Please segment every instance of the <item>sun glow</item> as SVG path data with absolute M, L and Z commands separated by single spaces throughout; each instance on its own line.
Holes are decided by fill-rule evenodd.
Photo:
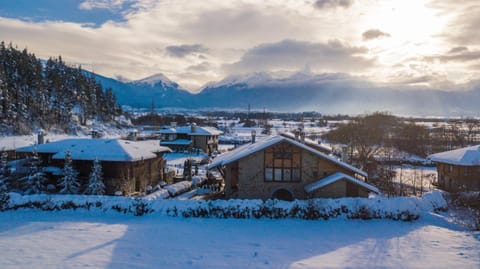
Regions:
M 439 16 L 434 10 L 421 1 L 415 0 L 408 0 L 404 1 L 382 1 L 368 12 L 368 16 L 364 16 L 361 24 L 365 29 L 378 28 L 391 36 L 372 40 L 369 45 L 374 52 L 382 55 L 381 61 L 390 62 L 404 58 L 427 54 L 438 53 L 445 50 L 444 46 L 439 39 L 434 37 L 439 35 L 445 27 L 449 18 L 445 16 Z

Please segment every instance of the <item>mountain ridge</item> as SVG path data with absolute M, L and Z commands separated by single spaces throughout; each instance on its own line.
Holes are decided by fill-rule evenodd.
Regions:
M 479 114 L 480 87 L 476 86 L 467 91 L 459 91 L 435 90 L 417 87 L 380 86 L 360 78 L 341 73 L 331 73 L 315 74 L 303 71 L 287 75 L 262 72 L 230 76 L 220 81 L 208 83 L 197 93 L 192 93 L 180 87 L 178 83 L 171 81 L 160 73 L 143 79 L 126 83 L 96 74 L 97 80 L 105 87 L 111 87 L 116 95 L 120 104 L 134 107 L 149 108 L 153 102 L 158 108 L 212 109 L 245 109 L 248 105 L 260 109 L 266 108 L 271 111 L 287 112 L 316 111 L 326 114 L 362 114 L 366 112 L 381 111 L 388 111 L 395 114 L 411 116 L 470 116 Z

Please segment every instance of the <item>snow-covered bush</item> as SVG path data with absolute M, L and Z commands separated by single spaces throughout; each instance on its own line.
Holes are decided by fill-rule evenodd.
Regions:
M 298 200 L 291 202 L 275 200 L 212 200 L 208 201 L 184 200 L 149 200 L 141 198 L 83 195 L 48 195 L 44 194 L 25 196 L 14 193 L 6 194 L 7 200 L 1 204 L 3 210 L 14 210 L 24 208 L 36 208 L 42 210 L 91 210 L 112 211 L 139 216 L 146 214 L 158 214 L 166 216 L 221 218 L 260 218 L 277 219 L 290 218 L 312 220 L 336 218 L 355 219 L 386 219 L 408 221 L 416 220 L 423 214 L 438 210 L 437 206 L 443 204 L 440 200 L 443 199 L 440 192 L 432 192 L 431 197 L 421 198 L 414 197 L 388 198 L 381 197 L 371 199 L 363 198 L 318 199 L 306 200 Z
M 151 213 L 152 211 L 149 204 L 146 200 L 139 198 L 135 198 L 133 201 L 132 206 L 130 211 L 133 212 L 134 216 L 143 216 L 144 214 Z

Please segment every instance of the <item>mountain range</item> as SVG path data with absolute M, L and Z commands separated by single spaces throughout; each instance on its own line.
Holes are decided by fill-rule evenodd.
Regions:
M 140 108 L 151 108 L 152 102 L 158 108 L 211 109 L 246 109 L 249 105 L 254 109 L 266 109 L 270 111 L 288 112 L 317 111 L 324 114 L 358 114 L 377 111 L 387 111 L 397 115 L 414 116 L 477 116 L 480 112 L 480 87 L 473 87 L 469 90 L 459 91 L 433 90 L 428 88 L 399 86 L 395 87 L 391 85 L 383 86 L 355 77 L 339 73 L 316 74 L 308 72 L 300 72 L 285 76 L 279 76 L 272 73 L 258 72 L 253 74 L 230 76 L 221 81 L 207 84 L 197 93 L 191 93 L 161 74 L 157 74 L 140 80 L 125 82 L 94 74 L 102 86 L 112 88 L 120 104 Z

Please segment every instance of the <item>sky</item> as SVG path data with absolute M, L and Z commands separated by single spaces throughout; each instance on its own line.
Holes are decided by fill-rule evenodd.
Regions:
M 204 0 L 200 1 L 174 0 L 0 0 L 0 40 L 28 50 L 41 58 L 60 55 L 67 62 L 109 77 L 125 80 L 137 80 L 160 72 L 189 91 L 197 91 L 208 82 L 221 80 L 228 76 L 258 72 L 269 72 L 275 74 L 289 74 L 308 71 L 314 74 L 341 73 L 362 78 L 379 84 L 422 87 L 445 90 L 462 90 L 480 79 L 480 0 L 263 0 Z

